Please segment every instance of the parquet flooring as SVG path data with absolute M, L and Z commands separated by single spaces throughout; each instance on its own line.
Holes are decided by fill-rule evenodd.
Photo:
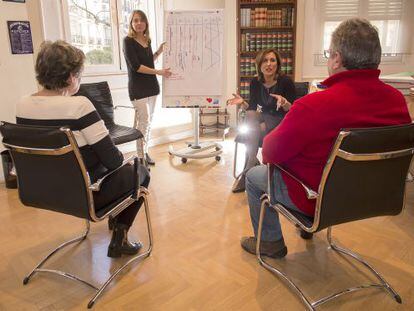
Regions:
M 232 194 L 230 190 L 232 182 L 233 143 L 229 139 L 225 144 L 223 159 L 218 164 L 214 159 L 190 160 L 184 165 L 179 159 L 168 157 L 167 145 L 154 147 L 151 153 L 157 164 L 151 171 L 150 202 L 155 244 L 152 256 L 135 265 L 112 285 L 96 303 L 94 310 L 305 310 L 295 295 L 273 275 L 258 264 L 254 256 L 246 253 L 239 246 L 239 237 L 252 234 L 245 194 Z M 26 207 L 19 202 L 17 192 L 0 186 L 0 310 L 84 310 L 93 292 L 89 288 L 77 283 L 50 275 L 36 275 L 26 287 L 21 284 L 23 278 L 49 249 L 80 232 L 84 221 L 68 216 Z M 339 226 L 333 230 L 335 240 L 361 254 L 383 274 L 402 296 L 403 304 L 399 305 L 383 291 L 373 290 L 351 294 L 322 306 L 318 310 L 414 310 L 414 183 L 408 185 L 406 210 L 399 216 L 377 218 Z M 283 229 L 289 253 L 285 259 L 276 262 L 314 299 L 336 290 L 374 280 L 366 273 L 358 274 L 363 268 L 328 250 L 324 231 L 315 235 L 311 242 L 299 238 L 294 226 L 282 219 Z M 128 258 L 113 260 L 105 256 L 110 237 L 106 223 L 92 224 L 92 232 L 86 241 L 67 250 L 51 262 L 51 268 L 61 265 L 69 271 L 76 272 L 92 282 L 101 283 L 111 270 Z M 145 236 L 142 213 L 131 230 L 131 237 L 138 239 Z

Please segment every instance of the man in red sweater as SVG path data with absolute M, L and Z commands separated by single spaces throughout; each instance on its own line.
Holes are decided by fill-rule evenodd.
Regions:
M 366 20 L 356 18 L 343 21 L 332 34 L 330 49 L 324 53 L 328 59 L 329 78 L 322 83 L 327 89 L 303 97 L 296 101 L 280 125 L 265 137 L 262 152 L 264 163 L 277 164 L 298 178 L 314 190 L 318 191 L 323 169 L 336 138 L 341 128 L 354 128 L 384 126 L 402 124 L 411 122 L 406 103 L 402 93 L 378 80 L 381 72 L 377 69 L 381 59 L 381 48 L 377 30 Z M 315 200 L 307 199 L 303 188 L 285 173 L 276 170 L 273 177 L 276 186 L 272 193 L 275 200 L 290 208 L 310 216 L 314 216 Z M 260 253 L 275 258 L 283 258 L 287 253 L 277 212 L 271 209 L 267 209 L 264 220 Z M 257 232 L 260 208 L 260 197 L 267 189 L 267 170 L 265 165 L 252 168 L 246 175 L 246 184 L 251 218 L 255 236 Z M 247 252 L 255 254 L 256 237 L 243 237 L 240 244 Z

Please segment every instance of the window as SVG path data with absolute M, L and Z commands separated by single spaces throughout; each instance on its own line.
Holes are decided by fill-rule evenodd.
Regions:
M 65 40 L 71 43 L 82 50 L 86 54 L 85 71 L 86 74 L 98 74 L 103 76 L 107 73 L 121 72 L 125 74 L 126 68 L 125 61 L 122 50 L 122 40 L 127 35 L 129 18 L 131 12 L 137 8 L 145 12 L 149 20 L 151 43 L 153 50 L 157 49 L 162 39 L 159 35 L 162 24 L 156 22 L 162 19 L 159 12 L 162 11 L 161 1 L 151 0 L 61 0 L 65 32 Z M 161 96 L 158 95 L 156 109 L 152 126 L 154 128 L 163 128 L 176 125 L 191 123 L 191 115 L 188 109 L 175 109 L 171 108 L 165 109 L 161 108 Z M 155 65 L 160 68 L 160 63 Z M 125 76 L 125 88 L 127 84 Z
M 410 11 L 409 7 L 409 1 L 405 0 L 318 0 L 318 8 L 321 23 L 320 27 L 321 41 L 318 53 L 329 48 L 331 36 L 334 30 L 343 20 L 354 17 L 359 17 L 368 19 L 378 30 L 382 48 L 383 58 L 390 58 L 401 59 L 401 55 L 408 52 L 407 46 L 410 46 L 410 41 L 409 22 L 407 19 L 406 12 Z
M 155 14 L 154 1 L 150 0 L 63 0 L 63 11 L 68 13 L 65 14 L 66 34 L 66 40 L 82 50 L 86 56 L 86 73 L 103 72 L 112 72 L 126 69 L 124 58 L 122 54 L 122 40 L 126 35 L 128 31 L 128 20 L 131 12 L 136 9 L 141 9 L 146 13 L 150 22 L 150 31 L 154 48 L 157 42 L 157 38 L 155 30 Z

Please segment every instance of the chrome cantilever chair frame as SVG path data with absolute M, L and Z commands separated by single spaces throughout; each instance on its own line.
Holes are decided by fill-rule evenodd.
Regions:
M 322 201 L 324 194 L 324 190 L 335 159 L 338 157 L 347 161 L 374 161 L 386 159 L 396 158 L 404 156 L 411 156 L 411 164 L 413 159 L 414 148 L 409 148 L 401 150 L 380 153 L 354 154 L 341 150 L 340 147 L 343 139 L 349 135 L 350 131 L 341 131 L 337 139 L 324 170 L 318 192 L 312 190 L 308 187 L 298 180 L 304 188 L 308 198 L 312 198 L 316 199 L 316 209 L 313 223 L 311 227 L 306 226 L 292 213 L 280 203 L 271 204 L 275 201 L 270 196 L 273 180 L 272 176 L 275 168 L 280 169 L 288 173 L 280 167 L 272 164 L 268 164 L 268 188 L 267 193 L 262 195 L 256 249 L 256 255 L 259 262 L 263 267 L 275 274 L 291 288 L 309 310 L 315 310 L 315 308 L 342 295 L 364 289 L 372 288 L 385 289 L 398 303 L 402 303 L 402 299 L 399 295 L 377 270 L 360 256 L 348 249 L 339 246 L 332 241 L 332 226 L 327 227 L 327 241 L 331 249 L 339 253 L 346 255 L 362 264 L 378 279 L 379 283 L 362 285 L 345 289 L 336 293 L 326 296 L 312 302 L 292 280 L 281 270 L 265 261 L 259 251 L 260 247 L 263 222 L 266 208 L 271 208 L 284 216 L 291 222 L 308 232 L 313 233 L 322 230 L 326 227 L 320 227 Z M 405 191 L 401 209 L 405 207 Z M 289 174 L 291 177 L 296 178 Z
M 137 191 L 130 196 L 126 198 L 107 212 L 101 216 L 96 215 L 94 207 L 93 195 L 93 191 L 99 191 L 102 183 L 105 179 L 119 169 L 120 167 L 110 172 L 93 184 L 91 184 L 89 176 L 83 161 L 75 139 L 71 131 L 66 128 L 61 128 L 69 140 L 70 144 L 58 149 L 49 149 L 29 148 L 3 143 L 7 148 L 20 153 L 25 153 L 37 155 L 62 155 L 70 152 L 74 153 L 81 169 L 87 192 L 89 207 L 89 215 L 92 221 L 97 222 L 102 220 L 109 216 L 116 216 L 133 202 L 143 198 L 146 218 L 148 239 L 149 243 L 147 249 L 132 257 L 124 264 L 115 270 L 106 280 L 102 285 L 96 286 L 89 282 L 75 275 L 65 271 L 42 268 L 45 263 L 54 255 L 59 251 L 69 245 L 85 240 L 90 230 L 90 221 L 86 219 L 86 229 L 82 235 L 65 242 L 57 247 L 42 259 L 39 263 L 22 281 L 25 286 L 36 273 L 49 273 L 56 274 L 61 276 L 81 283 L 88 286 L 96 291 L 95 295 L 91 298 L 88 304 L 88 308 L 92 308 L 95 302 L 113 279 L 123 270 L 133 262 L 147 257 L 151 254 L 153 246 L 153 236 L 148 201 L 147 197 L 149 193 L 148 189 L 142 186 L 138 187 Z M 133 156 L 123 162 L 121 167 L 133 161 L 136 166 L 138 160 L 137 156 Z M 140 184 L 138 180 L 137 185 Z
M 238 146 L 239 142 L 237 141 L 237 137 L 236 135 L 235 142 L 235 146 L 233 164 L 233 176 L 236 180 L 237 179 L 239 175 L 243 172 L 243 170 L 239 173 L 237 173 L 237 166 L 238 150 Z M 240 121 L 240 125 L 238 123 L 238 127 L 243 124 L 247 123 L 246 122 L 244 114 L 246 113 L 246 110 L 242 108 L 238 108 L 237 114 L 238 114 L 237 120 L 241 120 L 237 122 L 239 123 Z M 245 168 L 248 159 L 246 154 L 245 158 L 245 162 L 244 166 Z M 236 134 L 239 135 L 241 134 Z

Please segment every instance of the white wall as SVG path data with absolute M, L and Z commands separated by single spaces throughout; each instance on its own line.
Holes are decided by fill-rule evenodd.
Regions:
M 30 94 L 37 90 L 37 85 L 35 81 L 33 54 L 17 55 L 12 55 L 11 52 L 7 25 L 7 21 L 13 20 L 18 21 L 20 20 L 25 21 L 29 20 L 28 11 L 28 4 L 14 3 L 1 1 L 0 4 L 0 92 L 1 96 L 0 107 L 0 119 L 6 121 L 15 122 L 15 106 L 22 96 Z M 32 33 L 38 34 L 36 22 L 31 22 Z M 2 166 L 0 166 L 0 181 L 4 180 Z M 0 146 L 0 150 L 4 150 L 3 146 Z M 36 43 L 33 45 L 36 47 Z

